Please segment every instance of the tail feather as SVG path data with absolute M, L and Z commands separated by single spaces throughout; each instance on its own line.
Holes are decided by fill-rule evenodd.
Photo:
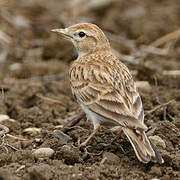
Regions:
M 123 130 L 129 140 L 132 145 L 137 157 L 140 161 L 144 163 L 149 163 L 147 162 L 152 161 L 162 163 L 164 162 L 162 158 L 155 147 L 148 138 L 145 133 L 145 132 L 138 133 L 134 130 L 127 128 L 123 128 Z
M 160 164 L 164 163 L 164 160 L 163 159 L 156 148 L 152 143 L 149 139 L 149 141 L 150 143 L 153 150 L 154 150 L 156 159 L 152 159 L 152 161 L 157 162 L 161 163 Z

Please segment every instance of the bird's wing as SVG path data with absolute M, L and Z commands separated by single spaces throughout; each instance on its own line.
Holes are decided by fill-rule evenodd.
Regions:
M 74 95 L 80 104 L 87 106 L 90 110 L 98 115 L 103 118 L 111 120 L 122 126 L 127 127 L 146 130 L 147 128 L 144 124 L 144 114 L 140 96 L 136 89 L 136 87 L 127 67 L 120 62 L 115 62 L 116 64 L 96 62 L 83 64 L 84 63 L 74 63 L 70 70 L 70 80 L 72 91 Z

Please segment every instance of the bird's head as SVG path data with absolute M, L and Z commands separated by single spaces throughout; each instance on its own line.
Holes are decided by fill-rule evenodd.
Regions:
M 64 29 L 53 29 L 52 31 L 57 33 L 61 35 L 63 37 L 67 39 L 71 40 L 78 52 L 78 54 L 80 57 L 85 55 L 94 51 L 106 49 L 110 49 L 109 41 L 108 40 L 103 32 L 97 25 L 88 23 L 79 23 L 81 24 L 76 24 Z

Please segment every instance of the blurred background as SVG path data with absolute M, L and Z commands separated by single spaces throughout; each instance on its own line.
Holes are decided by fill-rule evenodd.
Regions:
M 2 92 L 0 98 L 0 114 L 7 115 L 5 119 L 0 115 L 0 123 L 6 125 L 9 129 L 11 135 L 18 136 L 26 138 L 28 143 L 24 145 L 17 140 L 12 138 L 7 138 L 8 142 L 17 150 L 8 147 L 9 152 L 8 157 L 4 149 L 0 149 L 1 152 L 0 157 L 0 176 L 5 177 L 18 178 L 22 176 L 27 179 L 38 178 L 40 174 L 45 179 L 64 177 L 66 179 L 72 177 L 68 174 L 78 173 L 84 176 L 98 178 L 126 177 L 133 180 L 135 173 L 137 178 L 148 179 L 155 177 L 180 178 L 179 172 L 178 174 L 180 158 L 177 154 L 179 150 L 179 141 L 180 125 L 178 120 L 180 116 L 180 1 L 178 0 L 87 0 L 0 0 L 0 88 Z M 127 150 L 128 156 L 119 151 L 117 147 L 112 146 L 110 151 L 122 159 L 117 166 L 108 166 L 111 170 L 105 172 L 102 167 L 97 166 L 95 163 L 101 161 L 102 156 L 88 155 L 87 159 L 83 160 L 81 152 L 76 149 L 69 152 L 70 156 L 64 156 L 62 146 L 57 139 L 53 138 L 51 133 L 55 128 L 60 128 L 79 113 L 79 107 L 72 97 L 67 74 L 70 63 L 77 57 L 77 53 L 71 43 L 60 38 L 55 34 L 51 32 L 51 29 L 58 28 L 64 28 L 76 23 L 88 22 L 97 24 L 105 33 L 109 39 L 115 54 L 129 67 L 134 78 L 137 82 L 142 98 L 146 115 L 145 121 L 149 128 L 153 130 L 150 134 L 160 136 L 166 143 L 166 149 L 160 147 L 160 151 L 165 159 L 164 171 L 157 165 L 151 164 L 146 167 L 140 165 L 136 159 L 132 150 L 125 139 L 121 142 L 124 149 Z M 46 146 L 51 147 L 56 152 L 52 159 L 47 161 L 37 161 L 35 168 L 30 151 L 31 149 Z M 77 140 L 90 134 L 92 127 L 90 122 L 86 122 L 82 120 L 79 125 L 84 128 L 71 130 L 68 135 L 72 138 L 75 145 L 77 145 Z M 108 134 L 110 139 L 111 135 L 108 130 L 103 130 L 106 133 L 100 132 L 101 136 L 94 141 L 95 147 L 89 151 L 99 153 L 104 148 L 96 145 L 96 143 L 110 140 L 103 134 Z M 82 169 L 65 169 L 66 175 L 58 174 L 56 171 L 67 165 L 73 165 L 76 163 L 82 163 Z M 83 172 L 87 166 L 92 166 L 92 173 Z M 28 131 L 26 129 L 31 127 L 38 128 Z M 40 139 L 40 143 L 34 142 L 37 137 Z M 21 159 L 19 163 L 16 161 L 20 155 Z M 55 166 L 50 170 L 48 169 L 50 165 Z M 6 168 L 11 168 L 12 175 Z M 25 167 L 17 171 L 23 164 Z M 43 135 L 42 130 L 48 131 Z M 33 168 L 29 169 L 28 162 Z M 43 174 L 45 169 L 48 174 Z M 101 175 L 102 170 L 105 175 Z M 119 168 L 117 172 L 114 169 Z
M 161 56 L 166 56 L 171 57 L 172 55 L 167 49 L 171 47 L 178 46 L 177 38 L 176 37 L 168 39 L 164 42 L 152 47 L 145 47 L 142 45 L 150 45 L 156 40 L 169 33 L 179 30 L 180 22 L 180 7 L 178 1 L 162 0 L 153 0 L 149 2 L 148 0 L 131 0 L 127 1 L 119 0 L 88 0 L 90 1 L 82 0 L 28 0 L 4 0 L 0 2 L 0 42 L 1 46 L 0 63 L 8 62 L 10 69 L 17 66 L 18 68 L 18 64 L 13 66 L 14 63 L 19 63 L 20 66 L 33 61 L 47 63 L 53 59 L 60 60 L 63 62 L 69 62 L 76 56 L 76 52 L 72 51 L 72 45 L 52 34 L 50 30 L 54 28 L 63 28 L 76 23 L 83 22 L 90 22 L 96 24 L 102 28 L 110 40 L 113 48 L 116 51 L 123 55 L 129 55 L 133 57 L 125 57 L 125 60 L 130 61 L 135 59 L 134 63 L 138 62 L 135 60 L 144 59 L 150 62 L 152 58 L 144 58 L 142 54 L 146 53 L 148 55 L 157 54 Z M 31 76 L 31 73 L 25 72 L 19 74 L 20 78 Z M 160 63 L 161 69 L 164 64 L 160 60 L 155 63 Z M 166 47 L 162 49 L 154 49 L 160 46 Z M 179 53 L 179 48 L 175 49 L 175 52 Z M 168 67 L 168 62 L 166 61 Z

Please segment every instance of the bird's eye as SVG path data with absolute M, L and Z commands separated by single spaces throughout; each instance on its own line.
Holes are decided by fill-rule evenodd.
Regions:
M 85 33 L 81 31 L 81 33 L 80 31 L 78 35 L 80 35 L 78 36 L 82 38 L 83 37 L 86 35 Z

